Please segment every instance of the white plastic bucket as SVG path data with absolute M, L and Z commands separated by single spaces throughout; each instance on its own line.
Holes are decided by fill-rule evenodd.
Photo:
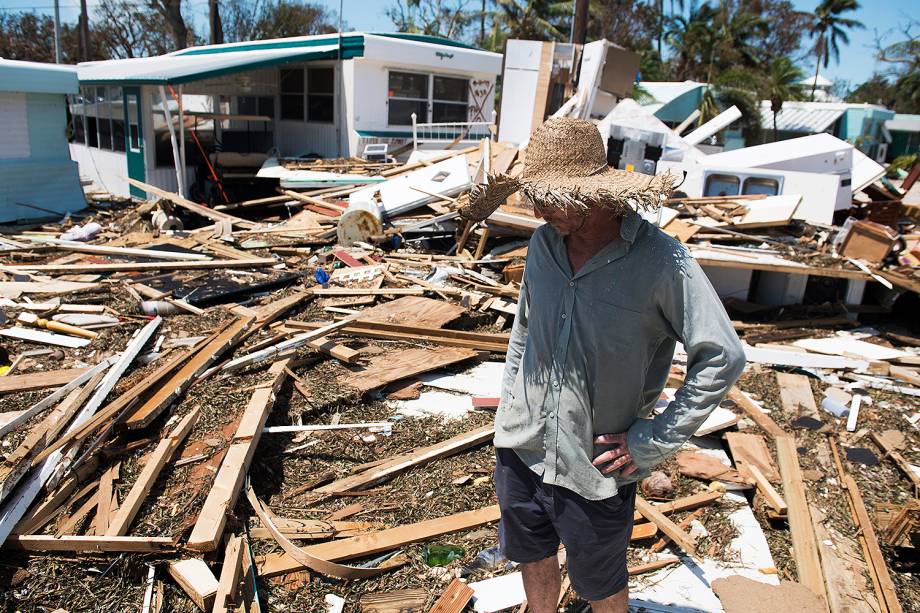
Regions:
M 339 244 L 348 248 L 358 241 L 367 242 L 370 237 L 382 234 L 383 230 L 382 214 L 377 204 L 363 199 L 359 200 L 352 199 L 344 213 L 340 216 L 337 228 L 337 239 Z

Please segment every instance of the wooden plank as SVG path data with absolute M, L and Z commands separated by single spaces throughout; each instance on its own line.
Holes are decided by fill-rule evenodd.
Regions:
M 216 549 L 226 524 L 227 514 L 233 509 L 262 433 L 266 420 L 275 400 L 275 396 L 285 377 L 290 360 L 284 360 L 273 363 L 268 372 L 271 376 L 270 387 L 257 389 L 252 393 L 249 402 L 240 419 L 233 441 L 224 457 L 219 470 L 200 512 L 188 542 L 188 548 L 199 551 L 212 551 Z
M 761 493 L 768 504 L 778 513 L 785 514 L 788 508 L 786 503 L 767 478 L 763 474 L 756 465 L 752 464 L 746 467 L 749 475 L 753 478 L 758 489 Z
M 94 525 L 97 536 L 105 534 L 108 528 L 112 506 L 112 500 L 114 492 L 114 482 L 118 477 L 120 464 L 115 464 L 103 473 L 100 479 L 97 495 L 96 515 Z
M 52 245 L 59 249 L 75 252 L 106 255 L 147 258 L 157 260 L 204 261 L 211 259 L 206 254 L 147 249 L 120 247 L 105 245 L 97 245 L 81 243 L 74 241 L 66 241 L 55 239 L 44 239 L 44 243 Z
M 541 43 L 540 63 L 537 75 L 536 90 L 534 96 L 534 101 L 531 120 L 531 133 L 543 124 L 546 114 L 549 98 L 549 93 L 552 77 L 553 68 L 554 42 L 547 42 L 545 41 Z
M 777 371 L 776 378 L 780 391 L 781 402 L 785 411 L 795 416 L 804 415 L 819 418 L 818 412 L 808 376 Z
M 780 478 L 779 473 L 774 465 L 771 454 L 762 435 L 734 432 L 728 432 L 724 436 L 729 446 L 733 459 L 738 470 L 743 476 L 748 476 L 747 468 L 754 465 L 769 481 L 779 482 Z
M 60 527 L 56 532 L 56 536 L 60 537 L 64 535 L 70 534 L 74 531 L 76 527 L 88 514 L 94 510 L 98 502 L 98 497 L 94 495 L 88 498 L 81 507 L 62 523 Z
M 211 570 L 203 560 L 195 558 L 189 558 L 181 560 L 169 562 L 166 567 L 170 575 L 196 605 L 200 609 L 206 612 L 210 611 L 214 604 L 214 600 L 218 587 L 218 581 Z
M 885 454 L 885 456 L 891 459 L 912 483 L 914 488 L 914 495 L 920 494 L 920 477 L 915 470 L 912 469 L 910 464 L 902 454 L 894 448 L 884 439 L 874 432 L 870 432 L 871 438 Z
M 485 443 L 491 440 L 494 435 L 494 426 L 485 426 L 475 430 L 461 434 L 436 444 L 415 449 L 391 458 L 384 463 L 362 472 L 336 481 L 316 489 L 317 493 L 333 493 L 364 489 L 380 483 L 413 467 L 418 466 L 459 453 L 471 447 Z
M 413 543 L 450 533 L 473 528 L 498 521 L 500 514 L 498 505 L 458 513 L 431 520 L 408 524 L 362 536 L 309 546 L 303 549 L 311 555 L 331 561 L 337 561 L 369 556 L 398 548 Z M 260 576 L 269 577 L 302 569 L 304 566 L 283 553 L 276 553 L 256 558 Z
M 406 296 L 401 298 L 366 309 L 361 312 L 359 321 L 410 325 L 420 327 L 440 328 L 444 325 L 456 319 L 466 312 L 466 308 L 446 301 L 414 296 Z
M 243 551 L 243 539 L 238 536 L 232 536 L 227 543 L 220 578 L 212 609 L 213 613 L 225 613 L 234 610 L 239 591 L 239 584 L 242 572 Z
M 65 385 L 91 370 L 90 368 L 75 368 L 69 369 L 46 371 L 0 377 L 0 395 L 5 394 L 32 391 Z
M 680 558 L 674 556 L 672 557 L 668 557 L 630 567 L 627 569 L 629 576 L 634 576 L 660 569 L 680 562 Z
M 352 372 L 339 378 L 342 384 L 350 386 L 362 392 L 366 392 L 383 386 L 389 383 L 470 359 L 479 355 L 474 350 L 460 348 L 443 347 L 434 349 L 415 348 L 388 352 L 372 359 L 368 367 L 362 370 Z
M 209 208 L 186 199 L 178 194 L 167 191 L 132 178 L 125 178 L 128 183 L 146 192 L 167 200 L 178 206 L 186 209 L 213 221 L 229 221 L 240 227 L 250 229 L 257 227 L 256 223 L 218 211 Z
M 442 595 L 429 611 L 429 613 L 461 613 L 472 598 L 474 591 L 465 583 L 456 578 L 448 585 Z
M 428 590 L 417 588 L 365 594 L 360 599 L 359 603 L 361 613 L 423 613 L 428 597 Z
M 791 436 L 786 435 L 775 438 L 778 462 L 783 484 L 783 489 L 788 509 L 788 519 L 793 547 L 793 554 L 796 564 L 798 580 L 826 602 L 825 585 L 811 515 L 809 509 L 800 466 L 798 460 L 795 442 Z
M 241 317 L 232 321 L 218 334 L 203 347 L 167 380 L 162 383 L 160 389 L 129 414 L 124 423 L 128 429 L 139 429 L 147 426 L 171 403 L 183 394 L 194 382 L 197 377 L 226 351 L 237 344 L 244 336 L 254 318 L 250 317 Z
M 110 536 L 121 536 L 127 533 L 131 523 L 148 495 L 152 489 L 162 469 L 194 426 L 199 416 L 199 410 L 197 407 L 177 423 L 176 427 L 160 442 L 152 453 L 148 456 L 145 464 L 128 494 L 109 524 L 108 529 L 100 532 Z
M 636 510 L 665 533 L 670 539 L 686 553 L 691 556 L 696 557 L 695 543 L 691 537 L 653 505 L 649 503 L 642 497 L 638 495 L 636 497 Z
M 848 613 L 860 611 L 880 611 L 877 600 L 866 579 L 870 571 L 857 551 L 851 535 L 842 535 L 836 531 L 829 530 L 824 523 L 825 516 L 819 507 L 812 504 L 810 508 L 815 532 L 818 543 L 822 569 L 825 579 L 829 610 L 833 613 Z
M 416 296 L 422 296 L 428 290 L 424 288 L 348 288 L 333 287 L 335 288 L 311 288 L 309 291 L 316 296 L 366 296 L 389 295 Z
M 90 344 L 91 340 L 83 338 L 79 338 L 61 334 L 53 333 L 19 326 L 0 330 L 0 336 L 6 337 L 28 342 L 36 343 L 68 348 L 80 348 Z
M 759 404 L 755 402 L 745 393 L 737 387 L 732 387 L 727 396 L 728 399 L 732 401 L 757 425 L 768 434 L 774 437 L 784 436 L 787 433 L 779 426 L 775 422 L 770 416 L 763 411 Z
M 851 500 L 861 534 L 865 541 L 870 559 L 868 561 L 873 567 L 881 588 L 883 597 L 888 610 L 893 613 L 900 613 L 902 609 L 882 551 L 856 481 L 846 473 L 843 478 L 843 484 Z
M 124 272 L 164 270 L 205 270 L 266 267 L 275 265 L 279 262 L 272 258 L 254 258 L 246 260 L 173 261 L 93 264 L 51 264 L 37 265 L 25 264 L 16 266 L 16 270 L 52 274 L 80 274 L 84 273 L 101 274 L 116 272 Z
M 144 553 L 169 552 L 175 550 L 175 544 L 172 538 L 164 537 L 137 537 L 123 536 L 119 537 L 101 536 L 71 536 L 67 535 L 59 537 L 42 535 L 24 535 L 18 534 L 9 536 L 3 544 L 3 549 L 36 552 L 111 552 Z
M 475 333 L 453 330 L 432 329 L 406 325 L 365 322 L 359 320 L 350 323 L 338 332 L 350 335 L 391 340 L 415 340 L 450 346 L 456 346 L 500 352 L 506 352 L 510 334 L 489 334 Z M 285 326 L 296 329 L 313 330 L 319 328 L 322 324 L 287 320 Z
M 675 513 L 698 508 L 712 503 L 722 497 L 722 493 L 717 491 L 705 491 L 665 503 L 658 504 L 654 505 L 657 510 L 664 514 Z M 636 510 L 634 517 L 635 522 L 643 521 L 646 518 Z

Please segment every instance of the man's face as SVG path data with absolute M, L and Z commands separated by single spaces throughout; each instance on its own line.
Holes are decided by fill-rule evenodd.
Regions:
M 588 217 L 588 212 L 584 208 L 569 204 L 563 209 L 556 207 L 544 207 L 535 202 L 534 207 L 535 217 L 545 219 L 561 236 L 567 236 L 580 230 L 583 228 Z

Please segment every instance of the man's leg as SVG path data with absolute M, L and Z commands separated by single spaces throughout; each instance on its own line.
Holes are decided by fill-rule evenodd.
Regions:
M 537 562 L 521 564 L 523 582 L 528 604 L 528 610 L 534 613 L 556 613 L 561 587 L 561 573 L 557 556 L 553 555 Z
M 628 586 L 619 592 L 600 601 L 591 601 L 592 613 L 627 613 L 628 609 Z

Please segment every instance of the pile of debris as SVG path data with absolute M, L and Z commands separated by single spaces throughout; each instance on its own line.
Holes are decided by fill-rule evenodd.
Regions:
M 9 609 L 82 610 L 464 611 L 525 610 L 520 573 L 498 553 L 491 442 L 504 359 L 530 234 L 542 224 L 526 203 L 513 198 L 483 223 L 464 223 L 457 214 L 472 185 L 492 173 L 520 173 L 523 154 L 515 147 L 485 140 L 478 147 L 415 155 L 404 165 L 353 160 L 288 166 L 287 172 L 356 169 L 373 182 L 303 191 L 292 183 L 277 196 L 212 209 L 137 181 L 155 199 L 137 204 L 98 198 L 80 224 L 68 221 L 0 237 L 0 339 L 4 361 L 0 378 L 0 541 L 4 550 L 0 598 Z M 747 296 L 727 303 L 747 352 L 748 368 L 736 387 L 679 454 L 641 485 L 630 557 L 631 598 L 650 610 L 751 611 L 754 589 L 766 590 L 759 602 L 787 602 L 800 611 L 918 610 L 920 591 L 911 576 L 920 530 L 919 432 L 920 338 L 877 313 L 891 308 L 833 304 L 777 308 L 747 301 Z M 843 227 L 792 220 L 801 197 L 674 197 L 654 221 L 688 246 L 704 266 L 853 279 L 918 292 L 916 207 L 900 203 L 880 221 L 875 204 L 861 203 Z M 677 353 L 662 408 L 682 382 L 685 355 Z M 573 611 L 586 607 L 564 582 L 559 602 Z M 872 327 L 859 325 L 861 312 L 877 318 Z

